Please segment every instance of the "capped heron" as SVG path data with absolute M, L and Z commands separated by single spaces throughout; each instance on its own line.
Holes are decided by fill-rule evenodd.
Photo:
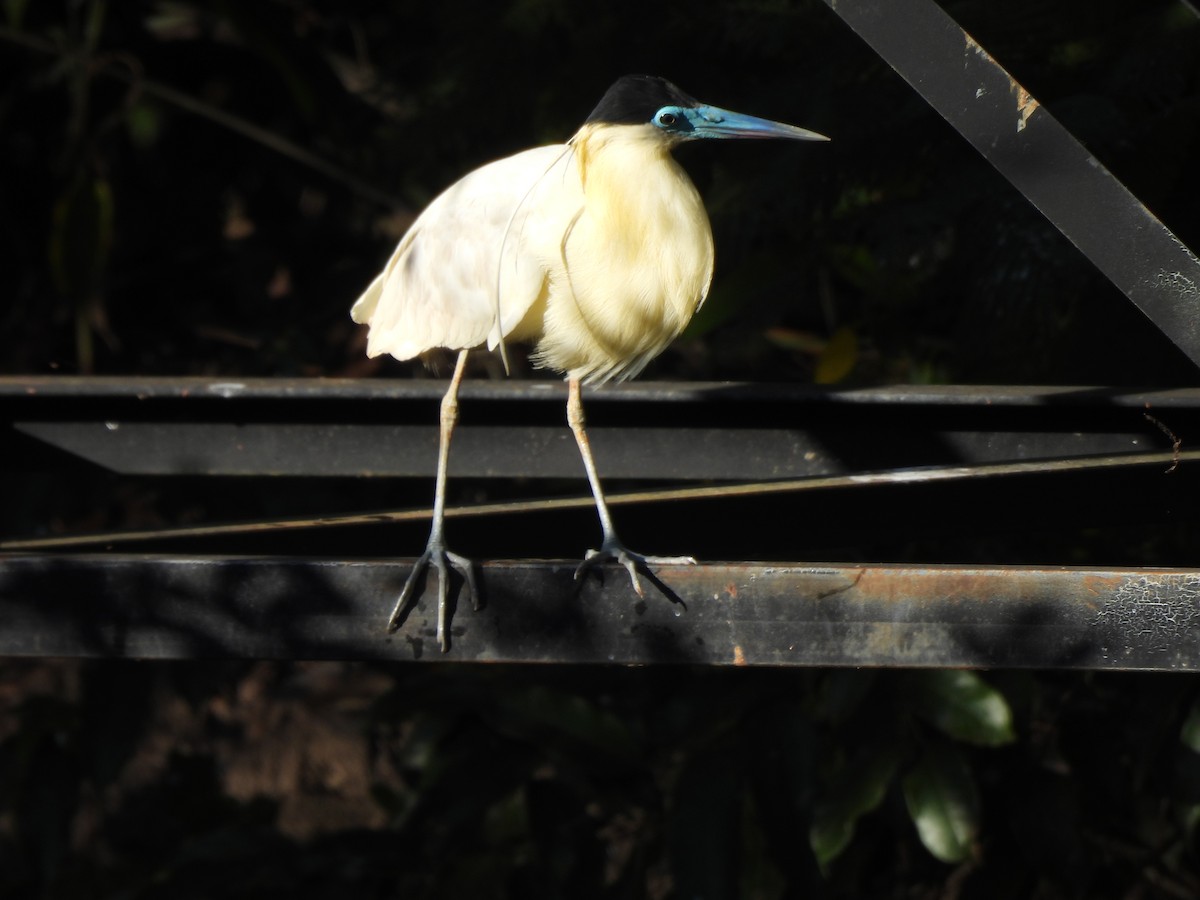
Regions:
M 713 271 L 713 236 L 698 190 L 670 153 L 679 144 L 696 139 L 769 138 L 828 140 L 822 134 L 702 104 L 662 78 L 631 74 L 615 81 L 580 129 L 566 143 L 531 149 L 475 169 L 434 199 L 407 231 L 386 266 L 352 307 L 352 319 L 369 325 L 367 354 L 407 360 L 436 347 L 461 351 L 441 406 L 439 451 L 432 525 L 427 547 L 412 569 L 389 622 L 389 631 L 397 630 L 423 572 L 432 564 L 439 574 L 438 643 L 446 651 L 447 566 L 461 573 L 477 608 L 478 596 L 471 562 L 446 548 L 443 529 L 447 459 L 457 412 L 457 395 L 471 348 L 499 349 L 507 370 L 506 341 L 533 343 L 533 364 L 564 373 L 568 384 L 567 421 L 577 441 L 603 530 L 599 550 L 589 550 L 574 577 L 602 561 L 615 560 L 627 569 L 634 589 L 640 596 L 639 565 L 695 563 L 690 557 L 646 557 L 626 549 L 616 534 L 603 494 L 584 425 L 580 386 L 633 378 L 681 332 L 706 298 Z

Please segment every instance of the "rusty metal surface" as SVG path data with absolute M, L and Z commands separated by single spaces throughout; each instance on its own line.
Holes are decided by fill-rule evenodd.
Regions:
M 824 0 L 828 5 L 1071 241 L 1107 277 L 1157 325 L 1192 361 L 1200 365 L 1200 260 L 961 27 L 932 0 Z
M 0 556 L 0 654 L 14 656 L 36 655 L 159 658 L 312 658 L 657 664 L 892 666 L 964 666 L 1200 670 L 1200 570 L 737 564 L 661 568 L 644 601 L 633 595 L 624 576 L 612 570 L 574 590 L 571 562 L 505 562 L 480 567 L 487 603 L 481 612 L 464 605 L 452 616 L 452 652 L 443 658 L 434 645 L 434 600 L 427 593 L 396 635 L 384 635 L 383 625 L 408 566 L 395 562 L 136 556 Z

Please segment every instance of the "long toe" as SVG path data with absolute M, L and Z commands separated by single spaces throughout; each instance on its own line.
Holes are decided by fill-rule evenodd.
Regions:
M 448 591 L 449 583 L 448 568 L 452 568 L 463 577 L 474 609 L 479 609 L 473 569 L 473 565 L 469 559 L 444 549 L 434 553 L 433 563 L 439 574 L 438 607 L 437 638 L 440 649 L 444 652 L 449 651 L 448 630 L 448 618 L 449 612 Z
M 446 620 L 448 612 L 448 575 L 444 553 L 438 552 L 433 555 L 432 563 L 438 574 L 438 601 L 436 635 L 439 648 L 445 653 L 448 649 L 448 642 L 446 636 Z
M 639 568 L 647 572 L 649 566 L 666 565 L 696 565 L 696 559 L 686 556 L 674 557 L 647 556 L 630 551 L 617 541 L 606 541 L 599 550 L 589 550 L 575 572 L 575 579 L 579 580 L 590 569 L 603 562 L 614 561 L 622 565 L 629 574 L 633 588 L 639 597 L 644 597 L 644 592 L 638 574 Z
M 388 633 L 393 633 L 399 629 L 404 614 L 415 594 L 416 587 L 429 564 L 433 556 L 433 551 L 427 548 L 425 552 L 416 560 L 396 603 L 387 628 Z
M 474 565 L 470 559 L 446 550 L 445 556 L 451 567 L 463 577 L 468 595 L 471 601 L 473 610 L 477 611 L 481 609 L 481 598 L 478 590 L 474 572 Z
M 637 558 L 643 563 L 649 565 L 697 565 L 695 557 L 687 556 L 638 556 Z
M 623 549 L 616 551 L 616 560 L 622 564 L 629 574 L 633 588 L 636 593 L 639 597 L 644 597 L 644 592 L 637 572 L 637 568 L 640 563 L 644 565 L 644 561 Z

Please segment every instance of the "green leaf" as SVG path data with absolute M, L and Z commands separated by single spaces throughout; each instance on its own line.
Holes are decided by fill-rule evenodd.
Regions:
M 582 697 L 544 686 L 535 686 L 508 692 L 498 703 L 489 718 L 498 731 L 546 748 L 559 747 L 574 755 L 586 751 L 622 765 L 630 764 L 638 759 L 636 744 L 628 729 L 619 717 Z
M 667 848 L 674 879 L 676 896 L 690 898 L 736 897 L 739 873 L 745 778 L 736 744 L 730 735 L 723 735 L 687 759 L 673 792 L 667 834 Z
M 882 802 L 895 773 L 898 760 L 893 748 L 887 747 L 870 754 L 843 769 L 836 779 L 828 795 L 819 802 L 815 811 L 809 837 L 811 847 L 820 865 L 825 866 L 841 854 L 851 841 L 859 818 L 877 808 Z
M 814 714 L 817 719 L 836 723 L 845 721 L 862 706 L 877 678 L 876 670 L 868 669 L 834 669 L 822 674 L 814 699 Z
M 740 897 L 752 897 L 756 900 L 768 900 L 786 896 L 788 884 L 786 878 L 772 859 L 770 841 L 763 826 L 763 817 L 757 805 L 752 791 L 743 791 L 741 831 L 742 844 L 739 866 Z
M 131 143 L 142 150 L 148 150 L 157 143 L 162 129 L 162 119 L 159 109 L 152 103 L 142 101 L 134 104 L 128 111 L 126 118 L 126 125 Z
M 786 350 L 817 356 L 821 354 L 828 343 L 826 339 L 814 332 L 777 325 L 767 329 L 764 333 L 765 339 L 771 344 Z
M 28 0 L 4 0 L 3 6 L 5 17 L 9 26 L 15 29 L 20 29 L 23 21 L 25 12 L 28 5 Z
M 1196 753 L 1200 753 L 1200 698 L 1191 707 L 1181 730 L 1180 739 L 1187 748 Z
M 1187 836 L 1187 840 L 1191 845 L 1196 839 L 1197 832 L 1200 832 L 1200 804 L 1191 804 L 1180 809 L 1178 815 L 1183 824 L 1184 831 Z
M 525 786 L 521 785 L 509 794 L 501 798 L 489 806 L 484 816 L 482 826 L 486 841 L 491 846 L 511 844 L 528 838 L 530 830 L 528 800 Z
M 1012 715 L 1008 702 L 1001 693 L 986 682 L 976 673 L 968 671 L 934 670 L 913 675 L 911 699 L 914 713 L 950 737 L 982 746 L 999 746 L 1011 743 L 1015 740 Z
M 858 358 L 858 340 L 855 331 L 847 326 L 836 330 L 829 340 L 818 358 L 814 374 L 814 381 L 818 384 L 834 384 L 846 378 L 854 368 Z
M 828 247 L 829 260 L 836 272 L 850 284 L 863 290 L 868 290 L 879 285 L 884 279 L 875 256 L 868 247 L 861 245 L 841 244 Z
M 55 285 L 64 296 L 79 297 L 90 293 L 99 281 L 107 262 L 113 238 L 114 220 L 113 192 L 108 182 L 100 177 L 77 179 L 59 198 L 54 207 L 48 254 Z
M 938 744 L 928 748 L 916 765 L 904 778 L 902 784 L 907 808 L 923 845 L 939 860 L 949 863 L 961 862 L 970 855 L 979 826 L 979 804 L 977 791 L 967 763 L 952 745 Z

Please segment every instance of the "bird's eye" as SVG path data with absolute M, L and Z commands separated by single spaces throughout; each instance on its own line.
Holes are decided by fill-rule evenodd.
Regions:
M 664 127 L 671 127 L 676 123 L 677 119 L 676 115 L 668 111 L 664 110 L 658 113 L 656 117 L 657 124 Z

